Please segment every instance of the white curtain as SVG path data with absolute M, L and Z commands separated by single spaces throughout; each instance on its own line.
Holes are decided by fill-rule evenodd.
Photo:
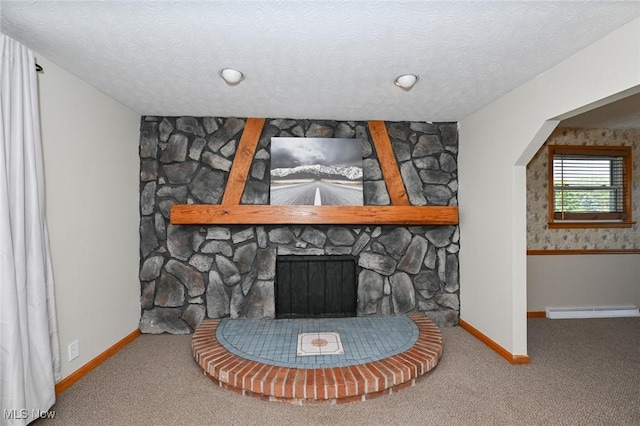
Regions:
M 17 42 L 0 33 L 0 270 L 0 407 L 0 425 L 24 425 L 36 419 L 40 412 L 46 412 L 55 402 L 55 381 L 59 379 L 59 353 L 50 252 L 45 218 L 43 170 L 35 61 L 33 53 Z

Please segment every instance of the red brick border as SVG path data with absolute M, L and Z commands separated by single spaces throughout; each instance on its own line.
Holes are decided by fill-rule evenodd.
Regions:
M 436 366 L 442 354 L 442 337 L 439 329 L 428 317 L 418 314 L 408 315 L 417 325 L 419 333 L 416 343 L 407 351 L 384 359 L 355 366 L 314 369 L 291 368 L 274 366 L 244 359 L 227 351 L 216 339 L 216 330 L 221 320 L 204 320 L 192 336 L 192 352 L 196 361 L 210 378 L 221 387 L 246 395 L 266 400 L 302 404 L 330 404 L 362 401 L 393 393 L 414 385 L 416 380 L 428 372 Z

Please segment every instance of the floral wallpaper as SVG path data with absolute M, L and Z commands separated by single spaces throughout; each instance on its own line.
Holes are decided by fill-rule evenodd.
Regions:
M 640 249 L 640 226 L 637 222 L 630 228 L 548 229 L 548 154 L 547 145 L 618 146 L 633 146 L 633 181 L 632 185 L 633 221 L 640 222 L 640 130 L 608 129 L 557 128 L 550 136 L 527 166 L 527 247 L 531 250 L 594 249 Z

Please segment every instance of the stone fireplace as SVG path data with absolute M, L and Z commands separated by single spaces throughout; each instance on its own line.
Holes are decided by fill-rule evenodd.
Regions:
M 459 226 L 339 226 L 335 225 L 219 226 L 171 225 L 168 218 L 173 204 L 218 204 L 221 200 L 244 124 L 243 120 L 234 118 L 142 117 L 140 142 L 141 176 L 141 254 L 140 271 L 142 316 L 139 329 L 146 333 L 190 333 L 204 318 L 274 318 L 276 314 L 276 260 L 278 256 L 351 256 L 355 263 L 355 315 L 393 315 L 422 311 L 439 325 L 457 325 L 459 308 L 458 254 L 459 246 Z M 404 123 L 387 123 L 388 131 L 411 205 L 457 205 L 457 129 L 453 123 Z M 304 120 L 268 120 L 261 136 L 242 198 L 242 204 L 269 204 L 269 142 L 273 136 L 336 137 L 363 138 L 364 199 L 365 205 L 389 205 L 390 201 L 366 123 Z

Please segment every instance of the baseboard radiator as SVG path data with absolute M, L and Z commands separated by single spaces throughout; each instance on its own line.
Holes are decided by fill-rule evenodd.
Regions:
M 611 307 L 571 307 L 567 308 L 555 307 L 550 307 L 546 308 L 546 317 L 550 319 L 593 318 L 608 318 L 631 317 L 640 317 L 640 312 L 637 306 L 615 306 Z

